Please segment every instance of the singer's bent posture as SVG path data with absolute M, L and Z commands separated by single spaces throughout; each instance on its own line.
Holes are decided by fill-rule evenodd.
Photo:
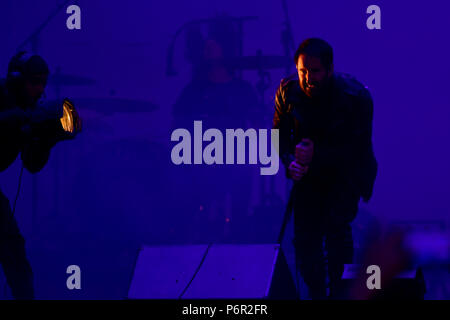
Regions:
M 299 74 L 282 80 L 276 94 L 273 127 L 280 130 L 280 157 L 286 169 L 286 176 L 293 180 L 294 240 L 297 268 L 308 287 L 312 299 L 327 299 L 327 287 L 329 287 L 329 298 L 339 298 L 338 289 L 344 265 L 352 262 L 353 254 L 352 230 L 350 224 L 356 215 L 360 198 L 367 202 L 371 197 L 377 170 L 377 163 L 372 151 L 372 130 L 373 102 L 368 89 L 349 75 L 334 73 L 332 47 L 326 42 L 315 37 L 304 41 L 298 48 L 294 60 Z M 328 264 L 329 286 L 326 282 L 326 260 Z M 324 249 L 328 253 L 325 258 Z

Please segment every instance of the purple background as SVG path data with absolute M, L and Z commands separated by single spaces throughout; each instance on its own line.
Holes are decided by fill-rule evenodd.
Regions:
M 78 106 L 84 121 L 84 132 L 74 141 L 61 143 L 54 148 L 49 163 L 36 177 L 38 199 L 33 210 L 31 174 L 25 172 L 16 215 L 27 243 L 37 279 L 38 297 L 85 298 L 121 298 L 125 296 L 135 255 L 140 244 L 190 243 L 194 241 L 189 235 L 180 235 L 176 230 L 191 227 L 185 213 L 173 209 L 174 195 L 178 192 L 176 179 L 170 178 L 174 166 L 170 160 L 172 121 L 171 107 L 190 78 L 190 66 L 184 58 L 183 35 L 175 46 L 175 66 L 179 74 L 175 77 L 166 77 L 165 70 L 167 49 L 171 39 L 180 26 L 193 19 L 208 18 L 223 12 L 233 16 L 258 16 L 257 20 L 249 21 L 244 28 L 244 55 L 254 55 L 257 49 L 268 55 L 283 55 L 280 37 L 284 20 L 281 1 L 161 1 L 74 1 L 81 7 L 82 30 L 67 30 L 65 10 L 60 11 L 39 36 L 38 51 L 49 63 L 51 70 L 91 78 L 97 82 L 92 86 L 63 86 L 59 95 L 74 98 L 125 98 L 146 101 L 157 106 L 155 111 L 136 113 L 123 112 L 107 115 Z M 324 38 L 334 47 L 335 70 L 350 73 L 368 86 L 374 99 L 373 147 L 380 167 L 371 203 L 362 205 L 361 224 L 373 219 L 383 224 L 397 220 L 449 222 L 449 119 L 448 75 L 450 71 L 448 36 L 449 25 L 448 6 L 442 1 L 430 1 L 417 5 L 410 1 L 287 1 L 296 46 L 305 38 L 315 36 Z M 18 47 L 61 1 L 1 1 L 0 8 L 0 74 L 6 74 L 7 63 Z M 252 168 L 252 209 L 262 202 L 262 195 L 257 186 L 264 182 L 275 182 L 277 194 L 284 202 L 288 188 L 281 165 L 276 178 L 262 177 Z M 69 292 L 65 287 L 65 265 L 77 264 L 86 269 L 83 293 Z M 11 201 L 15 195 L 20 167 L 19 159 L 8 170 L 0 174 L 0 186 Z M 271 70 L 271 85 L 265 96 L 265 106 L 257 117 L 270 117 L 273 112 L 273 95 L 286 70 Z M 365 9 L 373 3 L 381 7 L 381 30 L 367 30 Z M 250 210 L 255 225 L 275 224 L 276 229 L 281 222 L 283 207 L 264 219 Z M 247 70 L 242 76 L 253 84 L 258 80 L 256 72 Z M 47 98 L 57 98 L 54 86 L 47 87 Z M 276 233 L 258 241 L 274 242 Z M 202 242 L 202 235 L 197 235 L 196 241 Z M 210 176 L 197 176 L 206 181 Z

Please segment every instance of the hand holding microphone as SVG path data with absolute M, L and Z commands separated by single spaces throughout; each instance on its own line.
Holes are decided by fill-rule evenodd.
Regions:
M 295 160 L 290 163 L 289 168 L 289 174 L 293 180 L 298 181 L 307 173 L 309 166 L 312 160 L 314 147 L 313 142 L 309 139 L 304 139 L 296 146 L 295 155 Z
M 305 166 L 309 165 L 311 163 L 313 155 L 314 146 L 313 142 L 309 139 L 302 139 L 302 140 L 296 147 L 295 154 L 296 162 Z

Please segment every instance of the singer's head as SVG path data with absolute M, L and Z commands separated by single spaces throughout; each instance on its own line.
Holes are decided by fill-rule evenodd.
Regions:
M 317 38 L 310 38 L 303 41 L 298 48 L 295 54 L 294 59 L 298 73 L 300 86 L 305 95 L 311 98 L 315 98 L 320 97 L 325 94 L 328 89 L 333 73 L 333 51 L 331 46 L 324 40 Z

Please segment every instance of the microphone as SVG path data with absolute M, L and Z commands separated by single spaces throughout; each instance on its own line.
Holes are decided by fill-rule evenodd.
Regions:
M 301 153 L 305 148 L 309 148 L 312 144 L 312 141 L 309 139 L 304 139 L 296 146 L 295 155 L 296 162 L 303 166 L 307 166 L 309 165 L 311 161 L 303 161 L 301 158 Z

